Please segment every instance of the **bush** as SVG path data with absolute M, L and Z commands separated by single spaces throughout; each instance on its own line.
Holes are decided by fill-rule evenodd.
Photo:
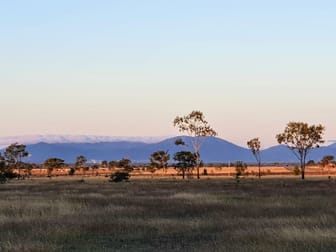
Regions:
M 0 174 L 0 184 L 2 184 L 6 182 L 7 182 L 7 178 L 2 174 Z
M 116 182 L 129 181 L 130 176 L 128 172 L 123 172 L 117 171 L 119 172 L 116 172 L 112 174 L 111 173 L 110 180 L 108 181 L 112 182 Z
M 293 170 L 294 175 L 300 175 L 300 168 L 297 166 L 295 166 Z
M 241 161 L 238 161 L 234 164 L 236 172 L 236 177 L 243 176 L 241 175 L 246 175 L 247 165 L 247 164 Z
M 0 183 L 4 183 L 11 179 L 16 178 L 18 178 L 18 174 L 15 173 L 10 170 L 7 170 L 3 172 L 0 172 Z
M 69 175 L 72 176 L 75 174 L 76 169 L 73 167 L 71 167 L 69 171 Z

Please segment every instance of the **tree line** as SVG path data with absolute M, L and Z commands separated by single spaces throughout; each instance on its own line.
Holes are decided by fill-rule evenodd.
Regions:
M 207 137 L 216 136 L 217 132 L 213 129 L 205 119 L 204 114 L 200 111 L 195 110 L 184 116 L 178 116 L 174 119 L 173 124 L 182 134 L 186 134 L 191 137 L 191 142 L 192 146 L 187 146 L 182 138 L 176 140 L 175 145 L 181 146 L 181 150 L 175 153 L 173 157 L 175 169 L 181 174 L 184 179 L 186 175 L 192 174 L 195 168 L 198 180 L 200 177 L 200 168 L 202 163 L 200 155 L 200 151 Z M 300 165 L 301 178 L 305 179 L 306 160 L 309 153 L 312 149 L 317 148 L 324 142 L 323 137 L 325 127 L 321 125 L 309 125 L 303 122 L 289 122 L 286 126 L 283 132 L 276 135 L 277 143 L 286 145 L 293 153 L 298 160 Z M 23 162 L 23 159 L 29 156 L 24 144 L 13 143 L 6 148 L 2 156 L 0 152 L 0 180 L 3 181 L 12 177 L 22 178 L 21 171 L 24 169 L 26 176 L 32 168 L 36 168 L 36 165 Z M 169 151 L 159 150 L 150 155 L 148 170 L 154 172 L 158 169 L 166 170 L 170 159 Z M 262 160 L 260 155 L 261 143 L 258 136 L 248 141 L 247 144 L 256 160 L 258 167 L 258 177 L 261 178 L 261 168 Z M 129 173 L 132 169 L 131 160 L 124 158 L 118 161 L 102 161 L 101 166 L 111 168 L 117 167 L 122 168 Z M 54 157 L 46 159 L 43 165 L 47 170 L 47 175 L 51 176 L 54 169 L 57 169 L 65 166 L 64 160 Z M 82 170 L 84 174 L 88 169 L 86 157 L 81 155 L 76 158 L 74 165 L 70 169 L 69 174 L 72 175 L 78 170 Z M 92 170 L 99 168 L 97 164 L 91 165 Z M 14 174 L 14 169 L 18 169 L 18 174 Z M 330 162 L 331 157 L 324 159 Z

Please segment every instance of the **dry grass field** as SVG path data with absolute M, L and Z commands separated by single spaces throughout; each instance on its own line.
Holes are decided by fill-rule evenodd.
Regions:
M 131 178 L 130 182 L 112 183 L 102 176 L 81 178 L 66 176 L 68 177 L 36 178 L 17 181 L 13 180 L 8 183 L 0 185 L 0 251 L 336 251 L 336 181 L 325 178 L 309 178 L 305 181 L 295 178 L 285 178 L 243 179 L 237 184 L 233 178 L 210 178 L 198 180 L 194 179 L 184 181 L 178 178 L 147 179 Z
M 170 167 L 165 171 L 161 170 L 156 170 L 153 174 L 144 167 L 137 167 L 130 173 L 134 177 L 142 177 L 146 178 L 159 177 L 179 177 L 177 172 L 174 168 Z M 234 167 L 201 167 L 200 170 L 201 176 L 205 178 L 208 177 L 234 177 L 236 172 Z M 262 166 L 261 169 L 262 176 L 294 176 L 293 170 L 295 166 L 291 165 L 289 166 Z M 327 167 L 317 166 L 306 166 L 306 175 L 309 176 L 336 176 L 336 167 L 331 166 Z M 119 169 L 115 168 L 111 169 L 105 168 L 100 168 L 96 170 L 89 170 L 84 172 L 83 170 L 76 170 L 75 175 L 95 176 L 98 175 L 100 176 L 109 175 Z M 54 170 L 52 173 L 53 176 L 63 176 L 69 174 L 69 168 L 67 168 Z M 32 176 L 40 176 L 44 177 L 47 176 L 47 169 L 32 169 Z M 258 167 L 254 166 L 250 166 L 247 168 L 248 176 L 251 177 L 256 177 L 258 173 Z M 207 175 L 204 177 L 204 170 L 206 170 Z M 196 174 L 196 171 L 193 172 Z M 14 171 L 18 172 L 17 170 Z

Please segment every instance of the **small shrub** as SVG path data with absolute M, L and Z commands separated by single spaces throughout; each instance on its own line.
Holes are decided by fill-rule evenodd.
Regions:
M 241 161 L 236 161 L 234 165 L 236 170 L 235 179 L 238 184 L 240 180 L 240 176 L 247 175 L 247 171 L 246 173 L 247 168 L 247 164 Z
M 129 173 L 130 172 L 123 172 L 119 171 L 117 172 L 116 172 L 112 174 L 111 173 L 110 180 L 108 181 L 112 182 L 116 182 L 129 181 L 130 176 Z
M 0 175 L 0 184 L 2 184 L 6 182 L 7 182 L 7 180 L 6 176 L 5 176 L 1 174 Z
M 300 168 L 297 166 L 295 166 L 293 170 L 294 175 L 300 175 Z
M 75 174 L 76 169 L 72 167 L 71 167 L 69 171 L 69 175 L 72 176 Z
M 19 175 L 15 173 L 10 170 L 6 170 L 6 171 L 0 173 L 0 184 L 2 184 L 8 182 L 10 179 L 19 178 Z

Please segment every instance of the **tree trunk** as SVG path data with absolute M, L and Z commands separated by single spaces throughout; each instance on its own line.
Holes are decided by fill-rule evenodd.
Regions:
M 200 175 L 199 171 L 200 163 L 199 153 L 197 151 L 196 156 L 196 163 L 197 175 L 197 179 L 200 179 Z
M 303 181 L 305 178 L 305 167 L 307 152 L 309 151 L 305 150 L 302 152 L 301 161 L 301 177 Z
M 259 168 L 258 173 L 259 171 L 258 176 L 260 180 L 261 177 L 261 170 L 260 172 L 261 165 L 259 161 L 258 166 L 258 170 Z
M 301 177 L 303 181 L 305 178 L 305 165 L 304 161 L 301 160 Z

